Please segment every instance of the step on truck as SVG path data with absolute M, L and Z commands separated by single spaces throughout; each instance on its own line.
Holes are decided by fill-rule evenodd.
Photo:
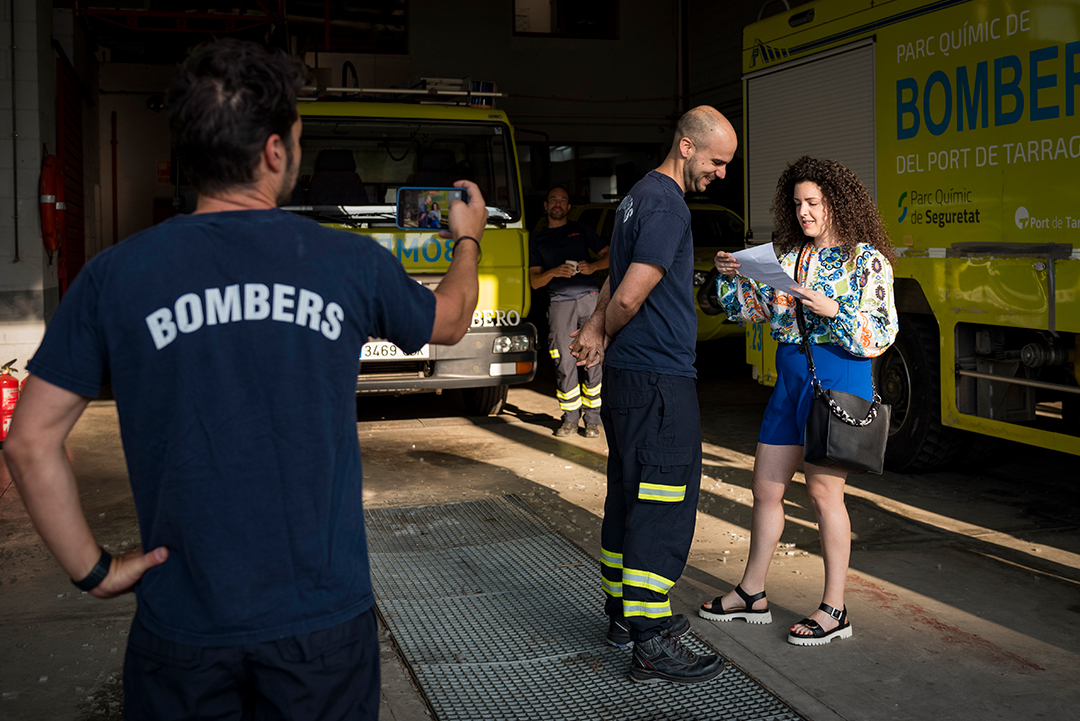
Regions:
M 942 466 L 978 436 L 1080 455 L 1080 391 L 1077 367 L 1077 340 L 1080 324 L 1080 2 L 1028 0 L 825 0 L 792 9 L 745 27 L 743 59 L 746 218 L 749 244 L 769 242 L 772 232 L 770 208 L 778 178 L 787 163 L 805 154 L 835 159 L 855 171 L 874 197 L 900 255 L 895 265 L 895 299 L 901 322 L 897 342 L 876 364 L 877 387 L 893 411 L 886 461 L 893 470 L 921 470 Z M 760 383 L 775 383 L 774 341 L 760 324 L 747 332 L 747 357 Z
M 425 103 L 359 100 L 356 89 L 339 89 L 347 97 L 300 98 L 299 109 L 303 122 L 301 166 L 296 190 L 283 209 L 307 216 L 329 227 L 370 236 L 396 257 L 415 280 L 434 290 L 447 270 L 453 253 L 453 240 L 440 238 L 435 229 L 400 229 L 395 226 L 396 191 L 402 187 L 447 187 L 460 178 L 477 183 L 489 207 L 479 271 L 479 301 L 469 330 L 460 342 L 452 346 L 431 345 L 408 355 L 389 342 L 373 338 L 363 348 L 357 380 L 357 394 L 400 394 L 462 389 L 468 411 L 475 415 L 496 415 L 505 402 L 509 385 L 531 381 L 536 371 L 536 328 L 523 320 L 529 311 L 528 236 L 523 224 L 522 195 L 512 126 L 503 112 L 495 109 L 441 104 L 444 94 L 433 91 L 418 95 Z M 403 90 L 367 91 L 363 92 L 402 95 Z

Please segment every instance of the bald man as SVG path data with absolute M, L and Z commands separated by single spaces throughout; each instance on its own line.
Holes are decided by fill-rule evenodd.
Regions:
M 684 615 L 672 617 L 668 593 L 684 569 L 693 535 L 701 473 L 701 433 L 695 370 L 696 316 L 692 297 L 693 251 L 690 216 L 683 194 L 704 191 L 710 183 L 723 178 L 738 144 L 730 122 L 712 107 L 699 106 L 680 118 L 671 150 L 661 165 L 638 182 L 618 207 L 610 253 L 609 277 L 600 293 L 596 311 L 579 332 L 570 350 L 586 368 L 603 362 L 602 418 L 609 446 L 607 493 L 602 531 L 602 582 L 609 619 L 608 641 L 615 645 L 635 645 L 629 678 L 639 682 L 703 683 L 721 674 L 723 662 L 715 655 L 699 656 L 686 647 L 679 638 L 690 629 Z

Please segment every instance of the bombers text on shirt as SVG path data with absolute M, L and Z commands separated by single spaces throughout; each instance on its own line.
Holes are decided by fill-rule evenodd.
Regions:
M 156 347 L 159 351 L 177 339 L 179 333 L 192 333 L 206 326 L 242 321 L 258 321 L 268 319 L 305 326 L 333 341 L 339 337 L 344 313 L 341 306 L 334 302 L 326 303 L 318 293 L 302 288 L 298 290 L 293 286 L 275 283 L 272 289 L 263 283 L 245 283 L 241 299 L 241 285 L 235 284 L 220 288 L 206 288 L 202 296 L 194 292 L 181 295 L 175 302 L 172 309 L 163 307 L 146 316 L 146 322 Z

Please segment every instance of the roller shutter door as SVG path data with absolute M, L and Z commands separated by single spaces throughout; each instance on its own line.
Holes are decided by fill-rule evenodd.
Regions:
M 768 242 L 772 238 L 773 222 L 770 210 L 779 177 L 788 163 L 805 154 L 836 160 L 855 172 L 876 199 L 874 83 L 873 41 L 863 41 L 817 58 L 748 75 L 744 77 L 747 109 L 747 227 L 752 230 L 754 243 Z

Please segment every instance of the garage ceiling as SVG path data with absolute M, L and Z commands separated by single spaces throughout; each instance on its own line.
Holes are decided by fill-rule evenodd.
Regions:
M 56 0 L 54 7 L 72 9 L 91 40 L 111 62 L 171 64 L 181 61 L 193 46 L 210 39 L 228 36 L 268 43 L 300 54 L 312 52 L 382 53 L 407 54 L 407 0 L 239 0 L 223 7 L 204 2 L 169 2 L 162 0 Z

